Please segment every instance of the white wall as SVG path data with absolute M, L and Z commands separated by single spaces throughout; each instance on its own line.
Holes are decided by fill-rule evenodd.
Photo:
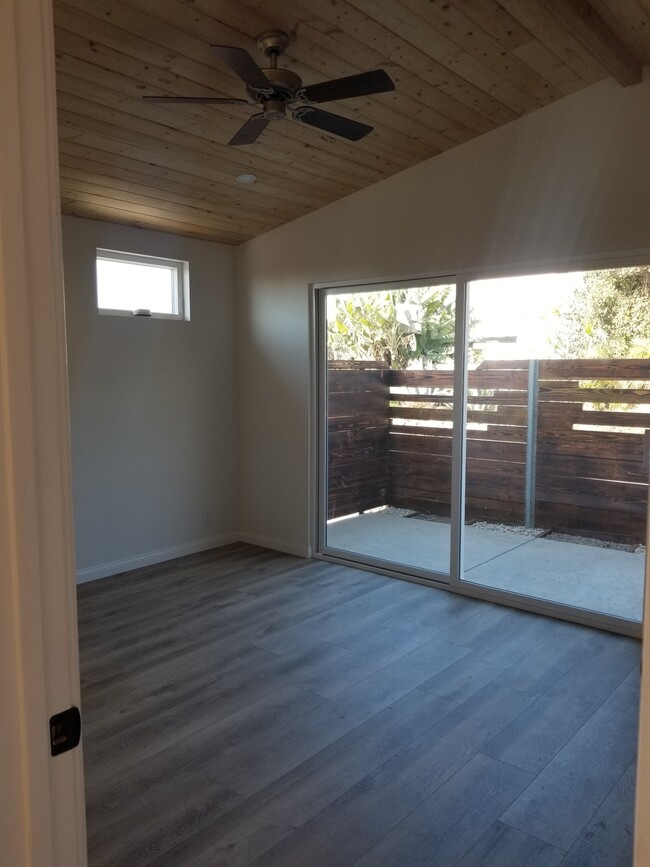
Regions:
M 627 89 L 609 81 L 568 98 L 241 246 L 237 251 L 240 391 L 245 397 L 240 406 L 241 442 L 241 526 L 244 537 L 291 551 L 308 553 L 310 545 L 310 363 L 309 284 L 352 279 L 448 274 L 463 269 L 494 269 L 571 260 L 588 262 L 650 250 L 650 179 L 647 144 L 650 139 L 650 81 Z
M 222 245 L 89 220 L 65 217 L 63 224 L 77 570 L 79 580 L 87 580 L 229 542 L 236 538 L 236 446 L 234 344 L 233 248 Z M 189 260 L 192 319 L 188 322 L 101 315 L 96 310 L 95 251 L 99 247 Z

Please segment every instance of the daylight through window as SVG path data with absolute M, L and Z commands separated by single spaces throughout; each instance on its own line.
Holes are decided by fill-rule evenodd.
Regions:
M 98 249 L 96 261 L 97 281 L 97 302 L 100 313 L 120 315 L 136 315 L 160 318 L 189 319 L 189 306 L 188 263 L 183 261 L 122 252 Z

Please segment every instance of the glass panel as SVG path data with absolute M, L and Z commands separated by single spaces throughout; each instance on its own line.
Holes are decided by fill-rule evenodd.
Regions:
M 147 309 L 154 313 L 173 314 L 178 312 L 177 291 L 177 269 L 171 266 L 104 258 L 97 257 L 97 302 L 100 309 L 133 311 L 137 309 Z
M 374 558 L 410 570 L 449 575 L 450 555 L 451 469 L 455 318 L 455 286 L 447 284 L 381 288 L 356 292 L 327 292 L 326 299 L 327 367 L 327 511 L 326 546 L 364 558 Z
M 475 281 L 469 285 L 470 313 L 464 579 L 471 582 L 561 604 L 638 621 L 642 615 L 645 529 L 649 473 L 643 466 L 644 439 L 650 426 L 650 268 L 625 269 Z

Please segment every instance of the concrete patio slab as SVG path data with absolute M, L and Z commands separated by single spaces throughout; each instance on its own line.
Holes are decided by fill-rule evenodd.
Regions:
M 470 525 L 465 530 L 465 579 L 473 583 L 638 621 L 642 618 L 644 571 L 644 555 L 628 552 L 474 527 Z M 375 513 L 368 513 L 328 523 L 327 540 L 329 546 L 410 566 L 448 573 L 450 552 L 450 524 Z

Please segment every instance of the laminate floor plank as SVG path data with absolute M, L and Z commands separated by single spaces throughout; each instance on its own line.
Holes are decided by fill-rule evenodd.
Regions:
M 254 705 L 263 698 L 274 694 L 311 667 L 321 664 L 322 654 L 312 650 L 302 653 L 299 649 L 290 657 L 262 658 L 251 665 L 249 656 L 236 668 L 225 674 L 217 670 L 209 677 L 196 680 L 186 677 L 173 679 L 170 686 L 174 699 L 170 699 L 170 692 L 164 689 L 158 702 L 154 685 L 152 687 L 153 699 L 149 702 L 130 706 L 111 716 L 101 715 L 96 725 L 92 720 L 90 731 L 93 735 L 90 757 L 94 764 L 103 764 L 103 757 L 113 753 L 124 761 L 140 747 L 138 736 L 143 730 L 148 733 L 151 723 L 163 726 L 172 719 L 188 714 L 191 707 L 212 706 L 212 712 L 222 717 Z M 332 652 L 336 654 L 348 652 L 332 646 Z M 312 695 L 302 690 L 306 700 Z
M 456 867 L 503 867 L 507 865 L 514 867 L 560 867 L 564 857 L 565 852 L 498 821 L 497 820 L 458 863 Z
M 612 693 L 639 663 L 638 642 L 614 639 L 590 643 L 578 664 L 571 668 L 567 673 L 491 743 L 483 751 L 490 755 L 535 773 L 541 771 Z
M 385 865 L 409 867 L 630 867 L 638 688 L 638 642 L 363 571 L 237 544 L 79 586 L 84 751 L 90 867 L 321 867 Z
M 501 818 L 504 822 L 560 848 L 567 850 L 571 847 L 596 812 L 636 754 L 639 689 L 639 671 L 633 671 L 544 769 Z
M 370 617 L 385 609 L 390 609 L 402 595 L 409 595 L 408 590 L 404 591 L 395 581 L 384 579 L 385 583 L 367 593 L 319 614 L 300 619 L 298 623 L 292 624 L 259 643 L 262 647 L 278 652 L 300 640 L 305 636 L 312 638 L 316 636 L 331 643 L 354 649 L 362 642 L 370 641 L 376 636 L 366 627 Z M 339 641 L 339 631 L 350 629 L 354 637 L 352 642 Z M 397 621 L 391 613 L 389 618 L 394 626 Z M 418 586 L 418 589 L 426 592 L 426 588 L 422 588 L 417 585 L 410 585 L 410 587 Z M 418 600 L 422 599 L 422 593 L 418 593 Z M 382 623 L 382 632 L 385 627 Z
M 496 663 L 484 660 L 478 651 L 470 651 L 456 662 L 433 675 L 420 685 L 422 689 L 452 701 L 463 702 L 492 682 L 504 672 L 503 666 Z M 462 635 L 458 637 L 462 640 Z
M 328 746 L 261 791 L 249 798 L 209 829 L 176 849 L 172 863 L 202 867 L 245 867 L 333 802 L 341 794 L 431 728 L 454 708 L 448 702 L 420 691 L 414 690 Z M 315 852 L 311 863 L 320 863 Z
M 186 774 L 188 767 L 200 769 L 200 776 L 207 775 L 215 781 L 214 756 L 221 746 L 244 745 L 269 729 L 283 725 L 287 718 L 303 714 L 324 701 L 294 687 L 284 687 L 246 707 L 227 714 L 217 705 L 183 705 L 144 723 L 128 733 L 129 742 L 135 744 L 127 761 L 101 762 L 90 761 L 89 771 L 92 781 L 87 800 L 87 811 L 94 816 L 103 814 L 103 823 L 120 822 L 128 817 L 131 806 L 128 798 L 124 798 L 125 787 L 138 793 L 160 785 L 168 794 L 175 789 L 175 777 Z M 178 740 L 182 740 L 182 749 L 178 749 Z
M 475 843 L 532 780 L 532 775 L 508 765 L 478 754 L 419 806 L 376 846 L 356 863 L 357 867 L 417 867 L 427 862 L 434 864 L 455 864 Z M 287 867 L 298 861 L 286 861 Z
M 343 793 L 339 798 L 259 860 L 266 867 L 276 867 L 303 864 L 307 852 L 315 853 L 319 867 L 351 867 L 478 753 L 484 744 L 530 704 L 532 698 L 503 687 L 495 690 L 485 690 L 448 714 L 438 723 L 370 774 Z
M 578 838 L 565 858 L 561 863 L 561 867 L 629 867 L 633 861 L 633 813 L 634 807 L 636 762 L 632 761 L 606 799 Z

